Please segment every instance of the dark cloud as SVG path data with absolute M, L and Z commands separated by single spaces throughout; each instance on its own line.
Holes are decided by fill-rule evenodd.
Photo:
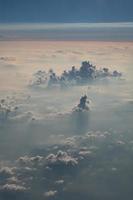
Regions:
M 79 104 L 78 105 L 75 110 L 76 111 L 84 111 L 84 110 L 88 111 L 89 110 L 88 103 L 89 105 L 89 100 L 87 100 L 87 96 L 85 95 L 81 97 L 80 100 Z

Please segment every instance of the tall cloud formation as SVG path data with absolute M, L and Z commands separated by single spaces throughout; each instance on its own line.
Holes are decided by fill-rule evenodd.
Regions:
M 120 77 L 122 74 L 119 72 L 115 70 L 112 72 L 110 72 L 108 68 L 104 67 L 100 69 L 98 69 L 88 61 L 83 61 L 85 62 L 82 62 L 81 66 L 78 70 L 75 66 L 72 66 L 71 70 L 68 71 L 64 70 L 64 72 L 60 75 L 62 76 L 57 76 L 55 72 L 51 69 L 47 74 L 45 71 L 38 71 L 34 74 L 34 78 L 31 82 L 30 85 L 33 86 L 43 86 L 48 87 L 59 86 L 63 88 L 64 87 L 68 86 L 77 85 L 88 84 L 90 80 L 91 81 L 99 78 L 108 77 Z

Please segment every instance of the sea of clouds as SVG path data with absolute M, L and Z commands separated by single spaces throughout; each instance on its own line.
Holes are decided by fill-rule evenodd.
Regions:
M 133 47 L 131 43 L 93 42 L 87 42 L 83 43 L 79 42 L 19 42 L 1 42 L 0 55 L 0 161 L 0 200 L 13 200 L 56 199 L 60 200 L 71 199 L 81 200 L 81 198 L 98 200 L 103 199 L 117 200 L 120 199 L 132 199 L 132 168 L 133 164 L 132 159 L 133 150 L 132 119 L 133 106 L 132 73 L 132 57 Z M 69 84 L 62 88 L 57 86 L 48 87 L 44 84 L 33 84 L 36 73 L 46 71 L 46 73 L 52 68 L 56 75 L 58 81 L 65 69 L 70 74 L 72 65 L 74 65 L 79 76 L 81 61 L 88 60 L 102 72 L 102 76 L 88 80 L 81 84 L 72 84 L 70 79 L 68 80 Z M 81 96 L 87 95 L 89 102 L 89 111 L 81 112 L 75 112 L 75 108 L 79 103 Z M 122 76 L 112 77 L 113 70 L 122 71 Z M 109 72 L 103 75 L 103 68 L 109 68 Z

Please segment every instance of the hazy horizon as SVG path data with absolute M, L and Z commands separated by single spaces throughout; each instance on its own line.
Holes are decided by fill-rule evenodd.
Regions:
M 123 22 L 119 23 L 24 23 L 0 24 L 0 40 L 31 40 L 53 40 L 58 41 L 62 40 L 74 41 L 72 40 L 79 41 L 91 40 L 102 41 L 133 41 L 133 22 L 121 23 Z

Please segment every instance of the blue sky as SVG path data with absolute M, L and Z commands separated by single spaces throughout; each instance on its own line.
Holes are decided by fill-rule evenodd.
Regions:
M 133 14 L 132 10 L 133 6 L 133 1 L 131 0 L 0 0 L 0 22 L 56 22 L 120 22 L 120 21 L 124 22 L 133 21 Z

